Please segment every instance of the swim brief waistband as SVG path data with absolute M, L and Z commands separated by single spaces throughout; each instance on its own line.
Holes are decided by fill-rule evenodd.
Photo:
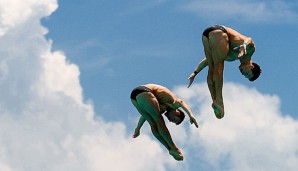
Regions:
M 225 33 L 227 33 L 227 31 L 223 26 L 219 25 L 215 25 L 211 26 L 205 29 L 203 33 L 203 35 L 209 39 L 209 33 L 215 30 L 221 30 Z
M 139 86 L 134 89 L 133 90 L 131 93 L 131 94 L 130 98 L 134 100 L 136 100 L 136 96 L 144 92 L 151 92 L 153 91 L 145 86 Z

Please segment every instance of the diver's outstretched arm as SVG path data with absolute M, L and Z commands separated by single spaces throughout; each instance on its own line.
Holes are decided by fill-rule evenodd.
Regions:
M 140 116 L 137 126 L 135 129 L 135 131 L 133 135 L 133 138 L 135 138 L 139 136 L 140 134 L 140 130 L 146 120 L 143 116 Z
M 189 83 L 188 88 L 190 87 L 194 80 L 197 74 L 203 69 L 207 66 L 208 66 L 208 63 L 206 58 L 204 58 L 198 65 L 195 69 L 195 70 L 191 75 L 190 73 L 189 79 L 188 77 Z

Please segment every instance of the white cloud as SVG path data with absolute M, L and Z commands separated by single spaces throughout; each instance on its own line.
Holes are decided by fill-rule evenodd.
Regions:
M 188 140 L 192 145 L 192 151 L 200 151 L 199 158 L 208 163 L 210 167 L 216 170 L 291 170 L 297 170 L 298 166 L 298 121 L 288 116 L 280 114 L 280 102 L 278 97 L 274 95 L 265 95 L 252 88 L 248 88 L 243 85 L 232 83 L 224 83 L 225 117 L 220 120 L 216 119 L 211 107 L 211 98 L 206 84 L 196 84 L 189 89 L 182 87 L 177 87 L 174 91 L 189 104 L 194 111 L 200 124 L 200 128 L 196 129 L 192 127 Z
M 34 0 L 24 0 L 20 1 L 6 0 L 0 0 L 0 35 L 4 35 L 7 30 L 12 29 L 16 27 L 26 21 L 30 17 L 40 17 L 42 13 L 43 14 L 48 15 L 54 10 L 58 7 L 57 6 L 56 0 L 42 0 L 38 1 Z
M 49 16 L 57 7 L 57 2 L 49 0 L 26 0 L 22 1 L 16 0 L 0 0 L 0 14 L 1 18 L 0 25 L 0 90 L 0 171 L 54 171 L 69 170 L 76 171 L 121 170 L 164 170 L 171 165 L 175 166 L 176 162 L 165 151 L 151 135 L 144 134 L 137 139 L 132 139 L 130 130 L 128 136 L 125 124 L 118 122 L 107 122 L 100 118 L 95 118 L 92 104 L 83 101 L 82 89 L 79 80 L 80 71 L 76 65 L 69 62 L 61 50 L 52 52 L 52 41 L 46 40 L 45 36 L 47 29 L 40 25 L 40 19 Z
M 183 9 L 197 14 L 203 18 L 210 20 L 221 20 L 221 22 L 229 20 L 232 20 L 240 22 L 254 22 L 277 23 L 285 22 L 296 23 L 298 19 L 297 7 L 298 5 L 296 2 L 281 1 L 279 0 L 269 1 L 248 1 L 242 2 L 244 1 L 230 0 L 223 1 L 217 0 L 199 0 L 201 1 L 192 0 L 187 4 L 183 6 Z

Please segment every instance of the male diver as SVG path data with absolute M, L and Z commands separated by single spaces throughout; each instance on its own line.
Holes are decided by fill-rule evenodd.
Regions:
M 256 80 L 259 76 L 261 72 L 260 66 L 252 61 L 251 58 L 254 53 L 256 48 L 253 40 L 249 37 L 245 36 L 234 30 L 228 27 L 220 25 L 214 25 L 205 29 L 202 36 L 202 40 L 206 57 L 199 63 L 192 74 L 188 78 L 190 87 L 194 79 L 199 72 L 208 65 L 208 72 L 207 81 L 212 100 L 212 107 L 217 118 L 220 119 L 224 117 L 224 105 L 222 93 L 223 81 L 224 61 L 232 61 L 239 60 L 240 64 L 239 69 L 242 75 L 251 81 Z

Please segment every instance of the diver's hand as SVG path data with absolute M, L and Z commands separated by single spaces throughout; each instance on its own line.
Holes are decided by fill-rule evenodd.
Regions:
M 189 79 L 188 77 L 189 82 L 188 89 L 190 87 L 194 80 L 196 76 L 195 72 L 194 74 L 193 72 L 189 77 Z
M 195 124 L 195 125 L 198 129 L 198 125 L 196 119 L 195 120 L 194 116 L 190 116 L 190 122 L 191 124 Z
M 136 128 L 134 133 L 132 137 L 135 138 L 139 136 L 140 134 L 140 129 Z
M 240 58 L 247 54 L 247 43 L 243 43 L 243 44 L 238 46 L 232 49 L 239 52 L 238 57 L 239 58 Z

